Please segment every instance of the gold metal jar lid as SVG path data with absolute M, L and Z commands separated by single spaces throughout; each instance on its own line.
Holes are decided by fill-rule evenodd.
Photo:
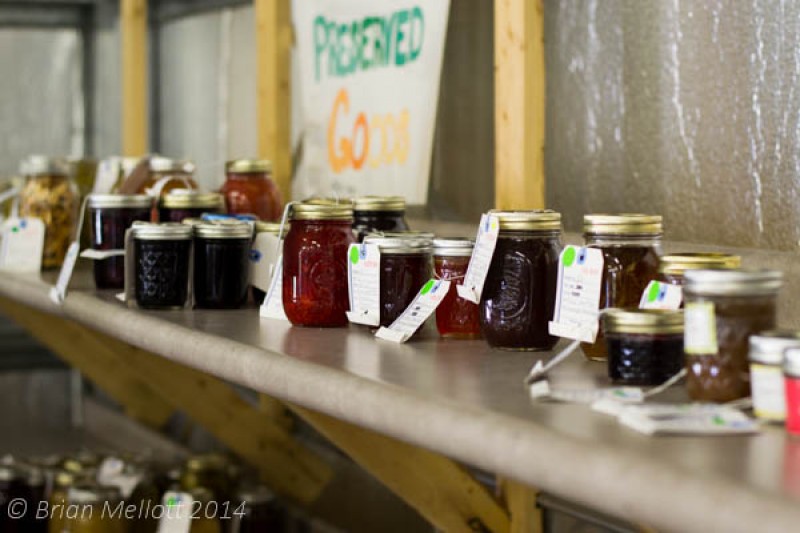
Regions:
M 510 211 L 490 210 L 489 214 L 497 217 L 500 231 L 524 231 L 528 230 L 541 231 L 557 231 L 561 229 L 561 214 L 552 210 L 547 209 L 545 210 L 514 210 Z
M 634 235 L 642 235 L 661 234 L 663 231 L 663 218 L 659 215 L 654 215 L 630 213 L 624 213 L 620 214 L 594 214 L 584 215 L 583 223 L 584 233 L 589 234 Z
M 151 196 L 143 194 L 91 194 L 88 198 L 88 206 L 95 209 L 116 208 L 146 208 L 151 207 L 153 200 Z
M 784 358 L 784 352 L 790 348 L 800 348 L 800 331 L 792 330 L 770 330 L 749 337 L 749 359 L 751 362 L 769 365 L 782 365 Z
M 759 295 L 775 295 L 783 284 L 783 275 L 780 271 L 761 269 L 707 269 L 705 270 L 687 270 L 684 275 L 684 291 L 688 294 L 693 294 L 703 296 L 736 296 Z
M 603 313 L 603 324 L 605 333 L 659 334 L 679 334 L 684 332 L 684 320 L 683 311 L 678 310 L 632 309 L 610 308 Z
M 260 220 L 255 222 L 255 233 L 268 233 L 272 234 L 277 235 L 281 233 L 281 225 L 280 223 L 261 221 Z M 288 224 L 286 224 L 283 229 L 284 236 L 288 230 Z
M 377 234 L 372 234 L 365 237 L 363 243 L 366 244 L 373 244 L 378 245 L 381 254 L 391 255 L 392 254 L 431 254 L 433 251 L 433 245 L 431 239 L 408 237 L 409 236 L 395 237 L 382 236 Z
M 687 270 L 708 269 L 735 269 L 741 267 L 741 257 L 737 255 L 718 253 L 678 253 L 661 256 L 658 271 L 661 274 L 682 276 Z
M 195 236 L 207 239 L 248 239 L 252 238 L 253 232 L 253 224 L 235 220 L 221 220 L 223 221 L 203 222 L 193 226 Z
M 175 159 L 159 156 L 150 157 L 149 164 L 149 168 L 150 172 L 166 174 L 164 173 L 192 174 L 195 170 L 195 166 L 192 161 L 186 160 Z
M 192 238 L 192 226 L 180 223 L 169 222 L 163 223 L 139 222 L 133 222 L 132 229 L 134 233 L 134 238 L 141 240 L 188 240 Z
M 211 209 L 224 207 L 224 198 L 222 194 L 211 192 L 205 192 L 189 189 L 174 189 L 162 196 L 161 202 L 161 206 L 168 209 L 183 209 L 196 208 Z
M 271 161 L 266 159 L 238 159 L 234 160 L 226 161 L 226 172 L 239 174 L 260 173 L 267 173 L 272 171 L 273 165 Z
M 357 197 L 353 199 L 354 211 L 366 211 L 371 212 L 376 211 L 381 212 L 385 211 L 392 212 L 404 212 L 406 208 L 406 200 L 401 196 L 365 196 L 361 197 Z
M 352 204 L 348 203 L 319 203 L 304 202 L 293 204 L 291 208 L 290 219 L 293 220 L 352 220 L 353 214 Z
M 71 504 L 87 504 L 87 505 L 118 501 L 122 499 L 122 495 L 120 489 L 113 486 L 85 482 L 70 487 L 67 494 L 67 501 Z
M 194 472 L 221 471 L 226 469 L 229 463 L 229 461 L 227 457 L 221 454 L 215 453 L 209 453 L 207 454 L 197 455 L 189 458 L 186 463 L 186 469 Z
M 435 256 L 466 257 L 471 256 L 474 246 L 474 240 L 468 238 L 454 237 L 449 237 L 447 238 L 437 238 L 433 240 L 434 252 Z
M 435 236 L 434 233 L 426 231 L 410 230 L 403 231 L 371 231 L 367 236 L 398 238 L 411 238 L 433 240 Z
M 67 159 L 63 157 L 56 157 L 41 155 L 31 155 L 22 160 L 20 166 L 20 172 L 26 176 L 61 176 L 65 177 L 69 175 L 69 164 Z

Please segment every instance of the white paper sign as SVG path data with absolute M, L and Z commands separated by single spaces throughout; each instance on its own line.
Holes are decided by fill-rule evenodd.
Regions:
M 289 321 L 285 313 L 282 300 L 282 255 L 277 260 L 274 275 L 266 297 L 260 308 L 259 313 L 261 317 L 278 320 Z
M 293 196 L 300 198 L 318 195 L 348 197 L 369 194 L 405 196 L 410 204 L 426 204 L 441 71 L 450 0 L 411 1 L 403 0 L 294 0 L 292 4 L 300 82 L 301 114 L 300 121 L 303 149 L 294 184 Z
M 250 274 L 251 284 L 266 293 L 269 289 L 276 260 L 277 254 L 276 250 L 280 250 L 280 240 L 278 236 L 270 233 L 263 232 L 256 234 L 250 255 Z
M 716 354 L 718 350 L 717 339 L 715 309 L 714 304 L 710 302 L 693 302 L 686 305 L 684 311 L 684 351 L 688 354 Z
M 460 297 L 476 304 L 480 303 L 484 283 L 489 269 L 499 233 L 499 221 L 495 215 L 482 214 L 475 243 L 463 284 L 456 286 L 457 293 Z
M 440 280 L 430 279 L 423 287 L 411 303 L 403 312 L 388 328 L 382 326 L 376 333 L 376 337 L 382 339 L 400 343 L 406 342 L 424 323 L 436 310 L 448 293 L 451 282 L 447 280 Z
M 596 248 L 579 247 L 567 245 L 561 253 L 559 260 L 557 295 L 553 321 L 549 323 L 549 334 L 586 342 L 595 342 L 599 327 L 598 320 L 603 268 L 604 261 L 602 251 Z
M 164 509 L 163 514 L 159 520 L 157 533 L 189 533 L 192 523 L 192 510 L 194 499 L 189 493 L 169 491 L 164 494 L 162 501 Z
M 4 222 L 0 231 L 0 270 L 19 272 L 40 272 L 42 257 L 44 243 L 45 227 L 42 221 L 37 218 L 10 218 Z
M 349 322 L 371 326 L 378 326 L 380 322 L 380 250 L 377 244 L 351 244 L 348 250 L 348 285 L 351 310 L 346 312 Z
M 640 300 L 639 308 L 644 309 L 678 310 L 682 303 L 682 290 L 680 286 L 653 280 L 649 283 L 645 289 Z

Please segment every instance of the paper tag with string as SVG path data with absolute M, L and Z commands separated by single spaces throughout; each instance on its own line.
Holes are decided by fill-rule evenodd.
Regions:
M 409 306 L 403 312 L 389 327 L 381 327 L 376 333 L 375 337 L 399 343 L 406 342 L 424 323 L 436 310 L 448 293 L 451 281 L 431 279 L 425 284 Z
M 75 234 L 75 240 L 71 242 L 66 253 L 57 281 L 56 285 L 51 289 L 49 294 L 51 301 L 58 305 L 62 304 L 66 295 L 69 283 L 71 279 L 80 251 L 80 244 L 79 242 L 83 227 L 85 214 L 90 195 L 87 195 L 81 205 L 81 209 Z
M 278 320 L 289 321 L 285 313 L 282 300 L 283 270 L 283 246 L 284 238 L 281 237 L 276 244 L 275 256 L 277 257 L 272 275 L 272 279 L 266 296 L 260 308 L 259 315 L 262 317 Z M 296 202 L 288 202 L 285 207 L 279 231 L 279 236 L 284 236 L 284 229 L 291 207 Z
M 349 322 L 371 326 L 378 326 L 380 322 L 380 252 L 378 244 L 351 244 L 348 250 L 348 284 L 350 303 L 350 311 L 346 312 Z
M 645 309 L 678 310 L 682 303 L 682 289 L 680 286 L 653 280 L 648 284 L 643 293 L 640 300 L 639 308 Z
M 499 222 L 496 216 L 488 214 L 482 214 L 474 247 L 463 284 L 456 286 L 457 293 L 460 297 L 477 304 L 479 303 L 487 274 L 489 269 L 499 233 Z
M 604 259 L 601 249 L 567 245 L 559 256 L 559 264 L 556 303 L 553 320 L 549 324 L 549 331 L 551 335 L 592 343 L 596 338 L 599 327 L 598 321 Z
M 42 256 L 44 246 L 45 230 L 44 222 L 37 218 L 22 218 L 12 217 L 3 222 L 0 232 L 0 270 L 19 272 L 39 272 L 41 268 Z

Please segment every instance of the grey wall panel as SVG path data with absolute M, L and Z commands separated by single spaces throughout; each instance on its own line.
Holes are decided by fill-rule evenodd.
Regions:
M 228 154 L 231 158 L 246 157 L 253 157 L 257 151 L 256 85 L 256 53 L 254 9 L 249 7 L 232 9 L 232 24 L 230 34 L 230 55 L 228 85 Z
M 94 38 L 94 45 L 93 108 L 94 115 L 93 130 L 93 156 L 104 157 L 121 153 L 121 75 L 120 63 L 121 59 L 120 38 L 118 19 L 118 7 L 116 3 L 100 2 L 96 7 Z

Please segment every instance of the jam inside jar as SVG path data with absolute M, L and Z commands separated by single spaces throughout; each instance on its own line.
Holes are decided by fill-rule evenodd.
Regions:
M 491 347 L 512 350 L 550 350 L 556 343 L 558 338 L 549 334 L 548 323 L 552 319 L 555 305 L 558 273 L 558 261 L 562 248 L 560 236 L 561 215 L 552 211 L 507 211 L 494 213 L 499 220 L 500 230 L 495 249 L 484 285 L 480 303 L 480 316 L 481 332 Z
M 378 196 L 366 196 L 353 199 L 354 213 L 353 229 L 357 234 L 358 242 L 362 242 L 367 234 L 374 232 L 402 232 L 410 229 L 405 219 L 406 204 L 404 198 L 397 196 L 382 197 Z
M 199 218 L 205 213 L 213 213 L 220 214 L 225 212 L 224 197 L 218 193 L 210 193 L 187 189 L 176 189 L 162 196 L 159 209 L 159 221 L 164 222 L 181 222 L 187 218 Z
M 194 226 L 195 239 L 194 250 L 194 295 L 196 306 L 200 308 L 233 309 L 241 307 L 247 302 L 249 282 L 249 260 L 253 230 L 250 224 L 241 222 L 229 223 L 204 223 Z
M 125 245 L 125 232 L 137 221 L 150 221 L 152 198 L 146 195 L 135 195 L 109 194 L 107 195 L 91 195 L 88 201 L 91 235 L 91 245 L 93 250 L 123 250 Z M 93 265 L 95 284 L 98 289 L 120 289 L 124 287 L 124 256 L 117 256 L 93 261 Z
M 347 250 L 355 240 L 352 228 L 352 206 L 342 204 L 322 204 L 300 203 L 292 206 L 290 229 L 284 242 L 282 292 L 284 311 L 292 325 L 324 327 L 345 327 L 348 323 L 346 313 L 349 309 L 347 266 Z
M 584 220 L 584 236 L 587 246 L 602 249 L 604 261 L 599 310 L 613 307 L 622 308 L 632 308 L 638 306 L 643 292 L 649 283 L 656 278 L 658 271 L 662 230 L 662 217 L 655 215 L 631 214 L 617 215 L 585 215 Z M 601 329 L 594 343 L 581 343 L 582 350 L 588 359 L 598 361 L 607 361 L 607 348 Z
M 226 180 L 220 191 L 224 196 L 228 212 L 232 214 L 255 214 L 260 220 L 269 221 L 275 221 L 280 219 L 283 209 L 282 195 L 275 182 L 271 179 L 272 163 L 268 160 L 241 159 L 230 161 L 226 164 Z
M 475 339 L 481 337 L 479 310 L 478 305 L 460 297 L 457 293 L 456 286 L 462 284 L 469 264 L 474 242 L 468 239 L 434 239 L 434 264 L 435 276 L 439 279 L 452 281 L 447 295 L 436 309 L 436 321 L 437 329 L 441 337 L 446 338 Z
M 133 239 L 135 258 L 134 286 L 136 302 L 140 307 L 156 309 L 184 307 L 188 293 L 190 252 L 192 235 L 192 228 L 187 225 L 172 223 L 155 224 L 138 222 L 133 225 L 134 233 Z

